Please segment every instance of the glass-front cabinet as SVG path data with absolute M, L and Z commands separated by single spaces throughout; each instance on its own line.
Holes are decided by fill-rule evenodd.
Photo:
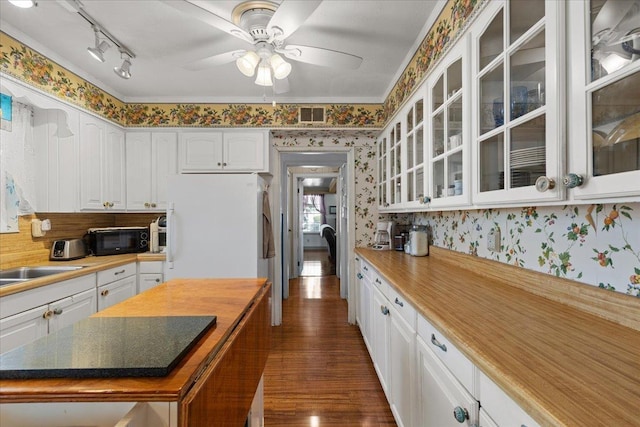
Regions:
M 378 204 L 380 209 L 383 209 L 389 206 L 388 197 L 388 159 L 387 155 L 388 137 L 384 134 L 378 139 L 377 148 L 377 158 L 378 166 L 377 164 L 378 176 L 377 182 L 378 190 Z
M 429 105 L 430 151 L 430 187 L 429 192 L 432 207 L 451 206 L 469 203 L 469 161 L 466 148 L 468 137 L 468 86 L 467 82 L 469 75 L 468 70 L 467 37 L 459 42 L 434 71 L 427 82 Z
M 384 210 L 390 208 L 397 208 L 402 201 L 402 148 L 403 142 L 402 138 L 403 132 L 401 121 L 395 121 L 379 139 L 377 156 L 378 162 L 378 195 L 379 209 Z
M 419 206 L 425 202 L 426 189 L 425 152 L 424 101 L 421 90 L 418 95 L 409 105 L 408 110 L 404 115 L 406 126 L 406 173 L 405 180 L 407 189 L 406 202 L 407 207 Z
M 564 187 L 558 184 L 562 177 L 565 145 L 562 111 L 564 89 L 559 57 L 563 40 L 560 27 L 564 14 L 564 2 L 553 0 L 490 2 L 472 28 L 472 65 L 474 91 L 472 140 L 474 149 L 475 169 L 473 199 L 475 203 L 510 203 L 528 201 L 561 200 L 564 196 Z
M 568 161 L 568 183 L 575 186 L 571 194 L 577 199 L 628 196 L 637 198 L 640 194 L 640 0 L 586 0 L 578 2 L 568 2 L 569 28 L 570 91 L 568 114 L 570 119 L 569 136 L 570 155 Z

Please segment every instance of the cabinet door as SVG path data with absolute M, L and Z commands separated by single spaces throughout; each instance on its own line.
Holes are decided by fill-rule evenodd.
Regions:
M 37 339 L 47 335 L 48 331 L 48 322 L 45 316 L 48 306 L 44 305 L 1 319 L 0 322 L 0 354 L 12 349 L 34 341 Z
M 422 339 L 418 338 L 417 343 L 418 373 L 417 391 L 418 403 L 418 418 L 416 425 L 427 427 L 458 427 L 463 426 L 470 427 L 475 425 L 478 421 L 479 404 L 459 383 L 455 378 L 429 349 Z
M 491 418 L 486 412 L 484 408 L 480 408 L 479 415 L 479 427 L 499 427 Z
M 180 173 L 190 173 L 219 171 L 223 169 L 222 144 L 222 132 L 195 132 L 191 133 L 185 132 L 180 135 L 179 145 L 180 155 Z
M 126 133 L 126 173 L 127 195 L 127 209 L 136 210 L 146 210 L 150 209 L 152 186 L 152 145 L 150 132 Z
M 618 1 L 586 0 L 581 2 L 568 2 L 570 28 L 569 33 L 570 84 L 569 135 L 569 172 L 583 177 L 583 182 L 571 190 L 570 194 L 577 199 L 587 199 L 609 197 L 637 197 L 640 192 L 640 106 L 640 1 Z M 580 182 L 569 178 L 568 183 L 572 185 Z
M 163 274 L 140 274 L 138 284 L 138 293 L 143 292 L 156 286 L 163 282 Z
M 371 324 L 371 343 L 373 350 L 373 357 L 374 365 L 383 389 L 389 399 L 388 373 L 389 349 L 389 310 L 387 301 L 384 295 L 380 292 L 376 286 L 372 286 L 372 299 Z
M 225 132 L 223 138 L 223 166 L 225 170 L 244 171 L 261 171 L 267 168 L 265 163 L 266 145 L 265 134 L 262 132 Z
M 361 330 L 365 344 L 371 354 L 372 351 L 371 319 L 372 309 L 372 286 L 369 278 L 363 275 L 361 282 Z
M 80 136 L 79 141 L 80 163 L 80 209 L 95 209 L 103 210 L 105 201 L 103 197 L 103 159 L 104 153 L 102 152 L 106 129 L 104 123 L 86 114 L 81 114 L 80 119 Z
M 416 336 L 415 331 L 401 316 L 397 310 L 390 308 L 389 337 L 390 341 L 389 348 L 389 385 L 391 397 L 391 409 L 399 426 L 413 426 L 414 398 L 414 384 L 415 348 Z
M 564 2 L 546 1 L 516 2 L 500 1 L 490 2 L 472 28 L 472 67 L 474 78 L 473 127 L 474 167 L 473 185 L 474 203 L 487 204 L 562 200 L 566 194 L 560 182 L 564 168 L 565 141 L 564 126 L 564 76 L 560 53 L 564 42 Z
M 419 206 L 425 202 L 426 188 L 426 176 L 425 172 L 426 168 L 424 144 L 425 140 L 424 113 L 424 101 L 422 91 L 419 91 L 418 97 L 410 103 L 410 106 L 405 116 L 407 130 L 406 151 L 407 161 L 405 181 L 407 188 L 407 202 L 408 206 Z
M 137 279 L 135 275 L 133 275 L 102 286 L 98 287 L 98 311 L 102 310 L 125 300 L 136 295 L 137 288 L 136 285 Z
M 389 136 L 385 133 L 377 142 L 377 151 L 378 173 L 378 201 L 379 209 L 383 210 L 389 207 L 388 190 L 388 140 Z
M 125 177 L 126 173 L 125 156 L 125 136 L 123 131 L 111 125 L 107 125 L 106 132 L 106 137 L 104 149 L 103 169 L 104 197 L 109 204 L 109 208 L 113 210 L 124 210 L 126 207 L 126 192 Z
M 88 317 L 96 312 L 97 306 L 97 298 L 95 289 L 91 289 L 49 304 L 49 308 L 51 315 L 49 318 L 49 333 L 57 331 L 78 321 Z
M 169 176 L 177 174 L 177 133 L 154 133 L 152 135 L 152 146 L 153 150 L 152 155 L 151 205 L 151 208 L 163 211 L 167 210 L 167 182 Z

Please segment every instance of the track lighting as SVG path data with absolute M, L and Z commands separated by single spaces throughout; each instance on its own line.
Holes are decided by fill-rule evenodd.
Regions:
M 38 5 L 37 4 L 34 0 L 9 0 L 9 2 L 15 6 L 22 8 L 30 8 Z
M 111 46 L 104 40 L 100 41 L 100 35 L 99 37 L 100 32 L 98 28 L 94 26 L 95 40 L 95 47 L 88 47 L 87 49 L 90 55 L 97 60 L 101 62 L 105 62 L 104 55 L 105 51 Z
M 114 72 L 120 77 L 124 79 L 129 79 L 131 76 L 130 72 L 131 62 L 131 57 L 125 52 L 121 51 L 121 57 L 124 58 L 123 61 L 122 65 L 119 67 L 114 67 Z

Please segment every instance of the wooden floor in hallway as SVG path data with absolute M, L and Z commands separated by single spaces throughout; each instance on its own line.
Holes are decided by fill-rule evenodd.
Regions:
M 396 426 L 388 404 L 357 326 L 347 324 L 347 302 L 339 297 L 339 279 L 334 275 L 319 277 L 303 277 L 290 281 L 290 297 L 283 301 L 283 325 L 273 328 L 272 348 L 264 374 L 265 384 L 265 427 L 296 426 L 304 427 L 355 426 Z

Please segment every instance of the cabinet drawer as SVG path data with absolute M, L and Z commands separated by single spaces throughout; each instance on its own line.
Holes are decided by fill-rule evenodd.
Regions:
M 388 288 L 388 298 L 390 303 L 394 308 L 411 327 L 415 332 L 416 326 L 416 312 L 412 305 L 396 290 L 390 286 Z
M 373 271 L 375 271 L 372 266 L 363 260 L 361 262 L 361 271 L 363 275 L 369 279 L 371 280 Z
M 539 425 L 512 399 L 496 384 L 483 373 L 479 371 L 479 395 L 482 406 L 491 419 L 499 426 L 539 427 Z
M 163 261 L 146 261 L 144 262 L 139 262 L 139 273 L 142 274 L 154 274 L 152 273 L 163 274 Z
M 376 270 L 372 270 L 371 281 L 375 287 L 377 287 L 380 291 L 385 297 L 385 298 L 389 299 L 389 289 L 390 287 L 386 281 L 382 279 L 382 278 L 378 273 Z
M 136 265 L 137 264 L 133 263 L 128 264 L 112 268 L 107 270 L 97 272 L 97 286 L 101 286 L 108 283 L 136 274 Z
M 473 395 L 477 397 L 477 370 L 471 361 L 463 354 L 441 333 L 422 316 L 418 316 L 417 323 L 418 334 L 436 355 L 447 367 L 466 389 Z

